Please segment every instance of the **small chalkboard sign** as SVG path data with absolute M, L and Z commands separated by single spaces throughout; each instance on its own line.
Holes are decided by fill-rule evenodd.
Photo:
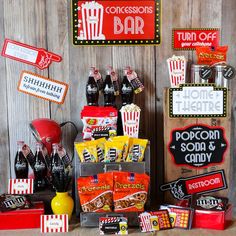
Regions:
M 209 166 L 209 165 L 222 163 L 225 152 L 228 146 L 228 142 L 225 138 L 225 132 L 223 127 L 209 126 L 196 124 L 198 125 L 193 125 L 180 129 L 176 129 L 171 132 L 171 140 L 169 143 L 168 148 L 174 161 L 178 165 L 185 165 L 189 167 L 196 168 Z
M 227 88 L 220 87 L 216 87 L 215 84 L 181 84 L 179 88 L 169 88 L 169 118 L 180 117 L 194 117 L 199 118 L 212 117 L 210 118 L 217 117 L 227 117 L 227 98 L 228 94 L 227 92 Z

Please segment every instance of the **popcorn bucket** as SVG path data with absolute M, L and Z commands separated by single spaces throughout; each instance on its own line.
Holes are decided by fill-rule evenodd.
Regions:
M 169 76 L 171 87 L 179 87 L 180 84 L 182 84 L 186 83 L 186 76 L 187 62 L 185 58 L 183 56 L 179 57 L 174 56 L 171 58 L 167 59 L 168 68 L 169 74 Z
M 124 135 L 129 135 L 127 136 L 138 138 L 139 130 L 139 129 L 140 111 L 121 111 L 122 120 L 123 130 Z
M 105 37 L 102 33 L 103 27 L 103 23 L 104 7 L 100 4 L 94 1 L 90 1 L 92 2 L 86 2 L 83 4 L 82 5 L 82 14 L 83 32 L 80 33 L 84 36 L 79 37 L 82 39 L 89 40 L 103 40 L 106 38 Z

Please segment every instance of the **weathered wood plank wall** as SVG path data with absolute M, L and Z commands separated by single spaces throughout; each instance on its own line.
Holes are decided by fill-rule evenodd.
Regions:
M 33 67 L 8 59 L 0 57 L 0 66 L 1 72 L 0 89 L 2 101 L 0 105 L 0 149 L 1 153 L 0 162 L 0 175 L 1 179 L 0 186 L 1 192 L 5 192 L 7 179 L 11 174 L 9 166 L 13 167 L 13 162 L 16 149 L 16 141 L 21 139 L 33 146 L 34 139 L 29 130 L 28 125 L 31 120 L 41 117 L 48 117 L 60 122 L 71 120 L 81 129 L 82 125 L 80 118 L 80 111 L 86 102 L 84 90 L 88 74 L 88 68 L 93 65 L 99 67 L 104 76 L 106 66 L 110 65 L 119 70 L 120 77 L 122 77 L 122 70 L 125 66 L 129 65 L 137 71 L 145 86 L 145 92 L 136 96 L 135 101 L 142 109 L 142 117 L 141 132 L 151 140 L 152 165 L 153 195 L 155 199 L 161 200 L 158 188 L 163 179 L 163 88 L 169 86 L 167 71 L 166 59 L 174 54 L 186 56 L 190 60 L 195 60 L 195 53 L 190 51 L 182 52 L 174 52 L 171 47 L 171 30 L 175 27 L 217 27 L 221 28 L 222 37 L 221 44 L 229 44 L 229 61 L 232 65 L 236 65 L 235 49 L 236 23 L 234 19 L 236 4 L 236 0 L 162 0 L 162 44 L 156 47 L 152 46 L 104 47 L 72 47 L 70 24 L 70 0 L 0 0 L 0 42 L 1 48 L 5 37 L 39 47 L 43 47 L 61 55 L 64 61 L 52 64 L 48 70 L 40 71 Z M 17 92 L 17 84 L 20 73 L 23 69 L 69 83 L 70 87 L 64 105 L 58 105 Z M 65 127 L 63 140 L 66 146 L 71 149 L 73 144 L 74 130 L 70 127 Z M 234 127 L 236 110 L 235 105 L 236 94 L 234 90 L 236 83 L 232 82 L 233 129 Z M 231 199 L 235 196 L 236 191 L 232 184 Z M 235 135 L 232 131 L 232 140 L 235 140 Z M 234 158 L 231 166 L 235 166 Z M 232 177 L 236 177 L 235 171 Z

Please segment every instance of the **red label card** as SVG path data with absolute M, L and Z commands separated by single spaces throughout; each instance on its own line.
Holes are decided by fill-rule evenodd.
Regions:
M 178 50 L 195 50 L 195 48 L 201 46 L 205 46 L 214 47 L 219 45 L 220 35 L 219 29 L 211 28 L 207 29 L 173 29 L 172 34 L 172 43 L 173 49 Z
M 124 1 L 120 0 L 106 1 L 84 1 L 72 0 L 73 22 L 73 43 L 76 45 L 85 45 L 124 44 L 160 44 L 160 0 L 150 0 L 140 1 L 134 0 Z
M 227 185 L 225 177 L 224 170 L 221 170 L 217 171 L 211 172 L 204 174 L 198 175 L 185 178 L 180 178 L 172 182 L 165 184 L 160 187 L 161 191 L 165 191 L 170 190 L 174 198 L 181 200 L 188 198 L 192 195 L 195 194 L 204 193 L 208 193 L 225 189 L 227 188 Z
M 201 176 L 201 177 L 188 180 L 186 180 L 186 187 L 188 194 L 193 194 L 201 192 L 207 192 L 211 190 L 219 189 L 223 187 L 224 187 L 224 181 L 221 173 L 218 173 L 214 174 L 205 176 Z
M 18 61 L 35 66 L 42 70 L 49 67 L 49 66 L 53 61 L 58 62 L 62 60 L 61 56 L 60 56 L 41 48 L 38 48 L 25 44 L 15 41 L 7 39 L 5 39 L 4 45 L 2 51 L 2 56 Z

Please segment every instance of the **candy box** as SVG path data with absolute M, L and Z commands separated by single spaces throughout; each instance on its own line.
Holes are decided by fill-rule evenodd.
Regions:
M 5 212 L 0 212 L 0 230 L 4 230 L 21 229 L 40 228 L 40 216 L 45 213 L 44 212 L 44 206 L 43 202 L 35 202 L 33 208 L 29 209 L 23 209 Z
M 209 229 L 224 230 L 232 221 L 232 215 L 233 207 L 231 204 L 227 204 L 225 210 L 221 210 L 213 209 L 209 210 L 201 209 L 195 209 L 193 218 L 192 227 L 193 228 L 204 228 Z M 182 200 L 184 201 L 180 201 L 178 205 L 185 206 L 189 205 L 187 200 Z
M 226 210 L 219 211 L 213 210 L 195 210 L 194 216 L 193 219 L 193 228 L 204 228 L 211 229 L 224 230 L 232 221 L 232 210 L 233 208 L 231 204 L 229 204 Z

